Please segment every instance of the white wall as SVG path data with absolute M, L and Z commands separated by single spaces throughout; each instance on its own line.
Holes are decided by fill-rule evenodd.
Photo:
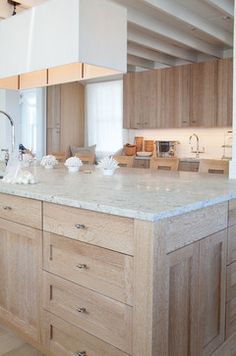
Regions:
M 190 128 L 185 129 L 171 129 L 149 130 L 123 130 L 123 135 L 124 143 L 134 143 L 134 136 L 142 136 L 147 139 L 162 140 L 173 140 L 181 142 L 177 147 L 177 153 L 178 157 L 182 158 L 191 157 L 195 157 L 195 154 L 191 154 L 191 147 L 189 144 L 189 137 L 194 133 L 198 134 L 200 141 L 200 149 L 205 146 L 205 153 L 200 155 L 201 158 L 210 158 L 221 159 L 223 155 L 223 148 L 225 137 L 227 133 L 231 128 L 212 128 L 208 129 L 198 128 Z

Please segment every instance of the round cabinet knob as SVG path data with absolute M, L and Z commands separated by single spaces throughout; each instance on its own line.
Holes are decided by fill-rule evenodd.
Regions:
M 76 267 L 79 269 L 86 269 L 87 267 L 87 265 L 85 264 L 78 264 Z
M 78 229 L 86 229 L 86 226 L 83 224 L 75 224 L 75 227 Z
M 87 312 L 86 308 L 82 307 L 76 307 L 76 311 L 80 313 L 86 313 Z
M 87 355 L 86 351 L 81 351 L 83 352 L 77 352 L 73 355 L 76 356 L 86 356 Z

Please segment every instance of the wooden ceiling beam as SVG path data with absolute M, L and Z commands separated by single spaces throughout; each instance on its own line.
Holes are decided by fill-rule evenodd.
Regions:
M 209 22 L 197 14 L 192 11 L 190 11 L 187 7 L 179 5 L 175 0 L 142 0 L 142 2 L 148 6 L 151 6 L 152 8 L 176 19 L 176 20 L 186 24 L 191 28 L 197 29 L 204 33 L 221 42 L 233 48 L 233 34 L 227 31 L 222 28 Z M 218 1 L 220 0 L 212 0 L 208 1 L 224 3 L 224 0 Z
M 207 54 L 217 58 L 223 58 L 223 51 L 210 44 L 206 42 L 183 31 L 159 21 L 154 18 L 144 14 L 142 14 L 138 11 L 132 8 L 128 8 L 128 21 L 129 23 L 147 31 L 157 34 L 163 37 L 193 49 L 199 52 Z
M 162 53 L 157 52 L 141 46 L 132 43 L 128 43 L 128 54 L 129 54 L 146 59 L 159 63 L 161 63 L 170 66 L 175 66 L 176 61 L 175 60 L 174 58 L 169 56 Z
M 165 54 L 185 60 L 189 62 L 197 62 L 197 54 L 195 54 L 191 53 L 191 50 L 187 50 L 183 48 L 180 48 L 164 41 L 156 38 L 153 36 L 142 33 L 135 30 L 131 28 L 128 28 L 128 41 L 132 43 L 135 43 L 153 50 L 161 52 Z
M 234 2 L 231 0 L 204 0 L 204 2 L 212 6 L 218 10 L 223 14 L 226 16 L 230 16 L 232 19 L 234 16 Z

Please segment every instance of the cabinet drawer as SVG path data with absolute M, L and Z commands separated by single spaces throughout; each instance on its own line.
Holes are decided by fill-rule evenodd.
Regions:
M 48 203 L 44 203 L 43 215 L 43 222 L 44 230 L 99 246 L 132 255 L 134 250 L 133 225 L 133 220 L 126 218 L 101 213 L 97 213 L 90 211 Z
M 49 351 L 49 354 L 53 356 L 77 356 L 127 356 L 127 354 L 117 349 L 111 345 L 99 339 L 68 323 L 48 312 L 43 312 L 43 329 L 42 331 L 44 348 Z
M 132 339 L 131 335 L 132 325 L 132 307 L 109 298 L 85 288 L 48 273 L 44 271 L 43 286 L 43 307 L 47 310 L 76 326 L 105 341 L 127 352 L 131 352 Z
M 48 271 L 63 277 L 80 285 L 84 286 L 120 301 L 132 305 L 132 286 L 133 264 L 133 257 L 109 250 L 95 246 L 54 234 L 45 232 L 44 235 L 44 268 Z
M 227 301 L 229 301 L 236 297 L 236 262 L 233 263 L 227 267 Z
M 226 304 L 226 336 L 227 338 L 236 333 L 236 298 L 234 298 Z
M 43 228 L 42 227 L 41 203 L 42 202 L 26 198 L 19 197 L 6 194 L 0 194 L 0 218 L 8 220 L 25 225 L 27 225 L 39 229 Z

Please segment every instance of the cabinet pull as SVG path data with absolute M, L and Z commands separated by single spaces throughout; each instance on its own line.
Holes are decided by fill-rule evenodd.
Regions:
M 79 269 L 86 269 L 87 267 L 87 265 L 85 264 L 78 264 L 76 267 Z
M 83 224 L 75 224 L 75 227 L 78 229 L 86 229 L 86 226 Z
M 76 356 L 86 356 L 87 355 L 86 351 L 81 351 L 83 352 L 77 352 L 73 355 Z
M 12 207 L 8 206 L 3 206 L 3 209 L 6 210 L 11 211 L 12 209 Z
M 86 308 L 82 307 L 77 307 L 75 308 L 77 312 L 82 313 L 86 313 L 87 312 Z

